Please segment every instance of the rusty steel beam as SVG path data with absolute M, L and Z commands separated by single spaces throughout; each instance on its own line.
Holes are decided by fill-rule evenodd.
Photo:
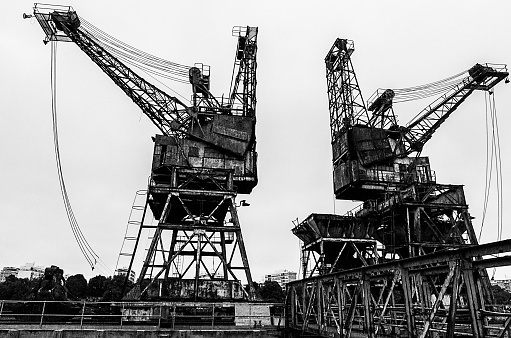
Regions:
M 367 337 L 381 337 L 391 335 L 398 337 L 429 337 L 428 333 L 436 333 L 451 337 L 462 335 L 469 335 L 475 337 L 486 337 L 489 329 L 484 326 L 487 319 L 497 321 L 503 331 L 511 324 L 504 320 L 499 321 L 498 313 L 488 312 L 485 307 L 493 304 L 487 304 L 483 279 L 488 277 L 480 270 L 487 267 L 508 265 L 511 261 L 511 240 L 497 242 L 443 251 L 428 255 L 336 272 L 288 283 L 289 299 L 294 300 L 286 305 L 291 308 L 286 314 L 286 325 L 289 330 L 324 337 L 357 337 L 362 334 Z M 470 324 L 456 323 L 460 316 L 466 318 Z M 498 254 L 508 254 L 501 257 L 484 257 Z

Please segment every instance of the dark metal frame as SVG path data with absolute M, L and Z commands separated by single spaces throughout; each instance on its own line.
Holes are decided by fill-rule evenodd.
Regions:
M 181 157 L 153 164 L 146 205 L 141 219 L 137 238 L 125 282 L 126 287 L 143 229 L 152 228 L 143 223 L 149 206 L 158 222 L 136 288 L 131 291 L 130 296 L 141 297 L 159 282 L 169 291 L 171 279 L 171 269 L 178 258 L 192 257 L 191 261 L 185 270 L 178 273 L 178 280 L 182 280 L 194 262 L 195 267 L 193 300 L 199 299 L 199 284 L 204 279 L 200 275 L 201 266 L 207 273 L 206 282 L 222 281 L 246 294 L 245 299 L 252 296 L 252 280 L 235 204 L 237 190 L 248 194 L 257 183 L 255 131 L 257 27 L 235 27 L 233 33 L 238 39 L 230 93 L 228 103 L 220 102 L 209 92 L 209 66 L 199 65 L 189 68 L 189 78 L 193 91 L 191 107 L 164 92 L 137 74 L 104 48 L 94 35 L 81 25 L 79 17 L 71 7 L 35 4 L 34 14 L 46 35 L 45 41 L 72 41 L 119 87 L 141 108 L 144 113 L 160 130 L 169 142 L 177 146 Z M 220 263 L 210 272 L 203 261 L 206 256 L 218 257 Z M 206 159 L 206 148 L 214 148 L 219 161 L 212 160 L 207 164 L 196 159 Z M 242 270 L 251 289 L 249 296 L 241 284 L 241 279 L 233 270 Z M 226 232 L 234 234 L 232 251 L 228 252 L 229 241 L 226 237 Z M 236 174 L 240 163 L 245 163 L 249 170 Z M 241 256 L 241 266 L 236 266 L 233 259 L 236 255 Z M 188 153 L 184 153 L 185 144 L 193 143 Z M 169 243 L 165 242 L 164 235 L 171 232 Z M 217 276 L 218 269 L 223 272 L 222 278 Z M 161 148 L 155 147 L 155 155 Z M 158 134 L 154 142 L 161 138 Z M 220 240 L 213 240 L 216 235 Z
M 253 284 L 235 201 L 236 193 L 233 189 L 233 171 L 227 171 L 181 168 L 174 167 L 170 176 L 162 184 L 160 176 L 157 181 L 151 180 L 149 187 L 146 208 L 158 209 L 157 213 L 161 215 L 156 226 L 148 225 L 142 220 L 128 271 L 132 268 L 143 229 L 150 229 L 154 231 L 136 286 L 129 298 L 151 297 L 160 299 L 169 298 L 180 298 L 172 288 L 176 286 L 175 280 L 193 279 L 193 295 L 182 295 L 183 298 L 198 300 L 205 298 L 199 287 L 204 281 L 223 282 L 224 287 L 235 291 L 225 299 L 249 299 L 253 296 L 251 288 L 248 293 L 243 287 L 242 282 L 243 276 L 249 286 Z M 207 181 L 209 189 L 191 188 L 186 187 L 192 180 L 177 185 L 180 174 L 187 177 L 200 176 L 203 182 Z M 218 259 L 212 268 L 211 257 Z M 156 200 L 164 200 L 164 203 L 154 204 Z M 202 276 L 201 269 L 206 271 L 207 276 Z M 217 189 L 211 190 L 211 181 Z M 190 269 L 195 265 L 195 273 Z M 218 299 L 222 297 L 211 296 Z M 185 264 L 184 268 L 179 266 Z
M 297 336 L 304 334 L 326 337 L 358 337 L 362 335 L 368 337 L 452 337 L 461 335 L 481 338 L 491 336 L 502 337 L 510 325 L 509 315 L 504 311 L 497 311 L 495 305 L 489 302 L 484 285 L 486 278 L 485 268 L 511 265 L 511 239 L 477 246 L 448 250 L 413 258 L 393 261 L 291 282 L 287 285 L 288 289 L 288 297 L 286 301 L 286 327 Z M 509 255 L 495 257 L 505 252 Z
M 337 38 L 325 59 L 327 80 L 333 160 L 334 192 L 337 199 L 363 200 L 362 207 L 345 216 L 323 215 L 328 222 L 314 222 L 315 214 L 293 228 L 293 233 L 302 240 L 302 265 L 305 279 L 288 284 L 287 327 L 297 334 L 338 337 L 451 337 L 462 335 L 484 338 L 493 332 L 487 321 L 497 320 L 489 307 L 493 301 L 486 268 L 511 264 L 511 256 L 485 259 L 481 256 L 511 251 L 511 241 L 479 245 L 471 221 L 462 186 L 437 184 L 426 157 L 418 157 L 423 146 L 446 119 L 475 90 L 489 90 L 509 75 L 506 66 L 477 64 L 468 71 L 468 75 L 446 94 L 424 110 L 405 127 L 398 126 L 392 107 L 393 91 L 387 89 L 368 106 L 373 116 L 368 116 L 351 61 L 353 41 Z M 350 243 L 352 250 L 348 256 L 354 256 L 358 261 L 339 259 Z M 360 248 L 371 248 L 379 253 L 366 258 Z M 499 321 L 505 328 L 497 333 L 502 337 L 511 320 Z M 407 156 L 414 152 L 418 153 L 415 158 Z M 373 241 L 374 245 L 368 247 L 366 241 Z M 351 264 L 360 264 L 355 269 Z

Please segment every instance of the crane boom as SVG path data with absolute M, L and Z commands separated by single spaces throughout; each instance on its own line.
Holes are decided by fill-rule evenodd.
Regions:
M 508 76 L 509 74 L 505 65 L 486 65 L 476 64 L 468 71 L 468 75 L 448 93 L 442 96 L 419 113 L 414 119 L 407 124 L 404 135 L 405 139 L 405 155 L 415 151 L 421 151 L 426 142 L 431 138 L 433 134 L 440 126 L 458 107 L 474 90 L 482 90 L 489 91 L 498 83 Z
M 257 27 L 238 28 L 234 31 L 238 36 L 237 60 L 234 68 L 238 70 L 233 76 L 232 93 L 227 104 L 218 101 L 209 91 L 209 74 L 204 75 L 198 67 L 189 67 L 189 78 L 193 91 L 193 101 L 190 106 L 161 90 L 141 77 L 103 47 L 93 35 L 81 26 L 79 17 L 71 7 L 35 4 L 34 14 L 46 35 L 45 41 L 67 41 L 74 42 L 104 73 L 134 101 L 165 136 L 173 136 L 178 140 L 184 137 L 199 140 L 239 157 L 243 157 L 249 151 L 253 151 L 255 142 L 255 93 L 256 81 L 255 77 L 257 42 Z M 244 84 L 239 91 L 240 82 Z
M 179 132 L 188 133 L 185 127 L 188 117 L 187 106 L 177 98 L 169 95 L 156 87 L 137 74 L 101 46 L 93 37 L 80 27 L 80 22 L 75 12 L 70 10 L 66 11 L 53 11 L 49 13 L 44 13 L 35 6 L 34 13 L 39 22 L 45 22 L 44 27 L 48 28 L 44 31 L 47 35 L 46 41 L 57 40 L 56 30 L 60 30 L 73 42 L 118 86 L 139 106 L 146 115 L 164 135 L 174 135 Z

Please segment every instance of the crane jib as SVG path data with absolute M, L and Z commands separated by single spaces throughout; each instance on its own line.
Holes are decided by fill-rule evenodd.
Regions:
M 209 68 L 205 70 L 206 66 L 189 68 L 188 73 L 193 92 L 192 107 L 188 106 L 175 97 L 169 95 L 141 77 L 101 45 L 91 31 L 82 27 L 77 13 L 70 7 L 36 4 L 33 11 L 46 35 L 45 41 L 70 41 L 79 46 L 142 110 L 163 134 L 198 139 L 237 156 L 242 156 L 254 145 L 255 111 L 255 64 L 257 27 L 237 28 L 235 32 L 238 36 L 235 65 L 240 71 L 236 74 L 229 101 L 227 105 L 219 102 L 209 91 Z M 244 86 L 237 86 L 241 81 Z

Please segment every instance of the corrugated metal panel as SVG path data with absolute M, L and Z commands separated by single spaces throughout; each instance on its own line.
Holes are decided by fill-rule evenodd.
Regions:
M 354 146 L 357 152 L 360 161 L 362 165 L 367 165 L 393 157 L 393 153 L 385 130 L 377 128 L 364 128 L 354 127 L 352 132 L 353 134 Z

